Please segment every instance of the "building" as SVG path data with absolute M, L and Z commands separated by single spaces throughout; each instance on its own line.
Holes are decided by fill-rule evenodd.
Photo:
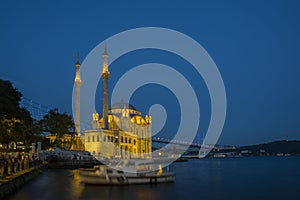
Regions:
M 122 101 L 114 104 L 109 109 L 108 100 L 108 80 L 110 77 L 110 73 L 108 69 L 108 55 L 105 47 L 103 58 L 103 64 L 101 77 L 103 82 L 102 95 L 102 117 L 100 118 L 97 112 L 93 113 L 92 120 L 92 130 L 85 130 L 84 135 L 85 150 L 88 151 L 98 159 L 123 158 L 152 158 L 152 129 L 151 116 L 147 115 L 143 117 L 141 113 L 135 108 L 133 106 Z
M 84 150 L 84 146 L 82 142 L 78 136 L 73 134 L 64 134 L 63 137 L 59 137 L 55 134 L 49 134 L 44 137 L 47 139 L 48 139 L 51 147 L 47 150 L 53 150 L 56 148 L 58 148 L 70 150 Z

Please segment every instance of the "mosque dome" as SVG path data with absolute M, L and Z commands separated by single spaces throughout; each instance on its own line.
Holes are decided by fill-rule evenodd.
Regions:
M 123 101 L 119 102 L 118 102 L 114 104 L 109 108 L 109 112 L 112 114 L 116 115 L 120 114 L 120 116 L 125 109 L 130 115 L 130 116 L 141 115 L 141 112 L 136 109 L 133 105 L 126 103 Z
M 133 105 L 126 103 L 123 101 L 115 103 L 109 108 L 110 110 L 115 109 L 125 109 L 123 108 L 127 109 L 130 108 L 128 109 L 136 110 L 136 109 Z

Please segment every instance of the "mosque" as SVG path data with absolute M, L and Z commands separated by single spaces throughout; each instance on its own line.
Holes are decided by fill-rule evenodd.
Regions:
M 108 69 L 108 54 L 105 46 L 103 57 L 103 63 L 101 76 L 103 81 L 102 92 L 102 116 L 101 118 L 97 112 L 93 113 L 92 120 L 92 129 L 83 131 L 85 132 L 81 136 L 80 127 L 80 89 L 81 85 L 80 72 L 80 63 L 78 58 L 76 65 L 75 90 L 75 95 L 76 99 L 75 104 L 75 125 L 77 134 L 82 138 L 86 151 L 89 151 L 96 158 L 100 159 L 123 158 L 152 158 L 152 129 L 151 116 L 147 115 L 143 116 L 135 107 L 123 101 L 113 104 L 110 108 L 108 102 L 108 81 L 110 77 L 110 73 Z

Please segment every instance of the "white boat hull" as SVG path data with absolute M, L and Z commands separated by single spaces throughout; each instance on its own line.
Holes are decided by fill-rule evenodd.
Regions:
M 80 172 L 80 177 L 82 182 L 86 184 L 110 185 L 119 185 L 140 184 L 152 184 L 163 183 L 174 182 L 175 180 L 175 173 L 169 172 L 171 173 L 167 173 L 161 174 L 159 175 L 150 173 L 148 174 L 128 174 L 120 175 L 116 174 L 106 175 L 101 174 L 99 175 L 91 173 L 89 173 L 82 171 L 84 172 Z

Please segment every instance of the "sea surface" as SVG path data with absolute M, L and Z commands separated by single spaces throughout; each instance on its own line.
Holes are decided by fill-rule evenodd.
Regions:
M 144 200 L 151 199 L 166 199 L 170 200 L 175 199 L 182 199 L 186 200 L 191 199 L 199 200 L 206 199 L 236 199 L 240 200 L 249 199 L 300 199 L 300 157 L 291 156 L 285 157 L 251 157 L 191 159 L 187 162 L 180 162 L 171 164 L 171 170 L 176 172 L 176 181 L 173 183 L 153 185 L 106 186 L 93 186 L 81 184 L 78 176 L 74 176 L 72 170 L 48 170 L 35 179 L 24 186 L 9 198 L 13 200 L 45 200 L 68 199 L 72 200 L 81 199 L 99 199 L 103 200 L 108 199 L 112 200 L 123 199 L 129 200 L 140 199 Z

